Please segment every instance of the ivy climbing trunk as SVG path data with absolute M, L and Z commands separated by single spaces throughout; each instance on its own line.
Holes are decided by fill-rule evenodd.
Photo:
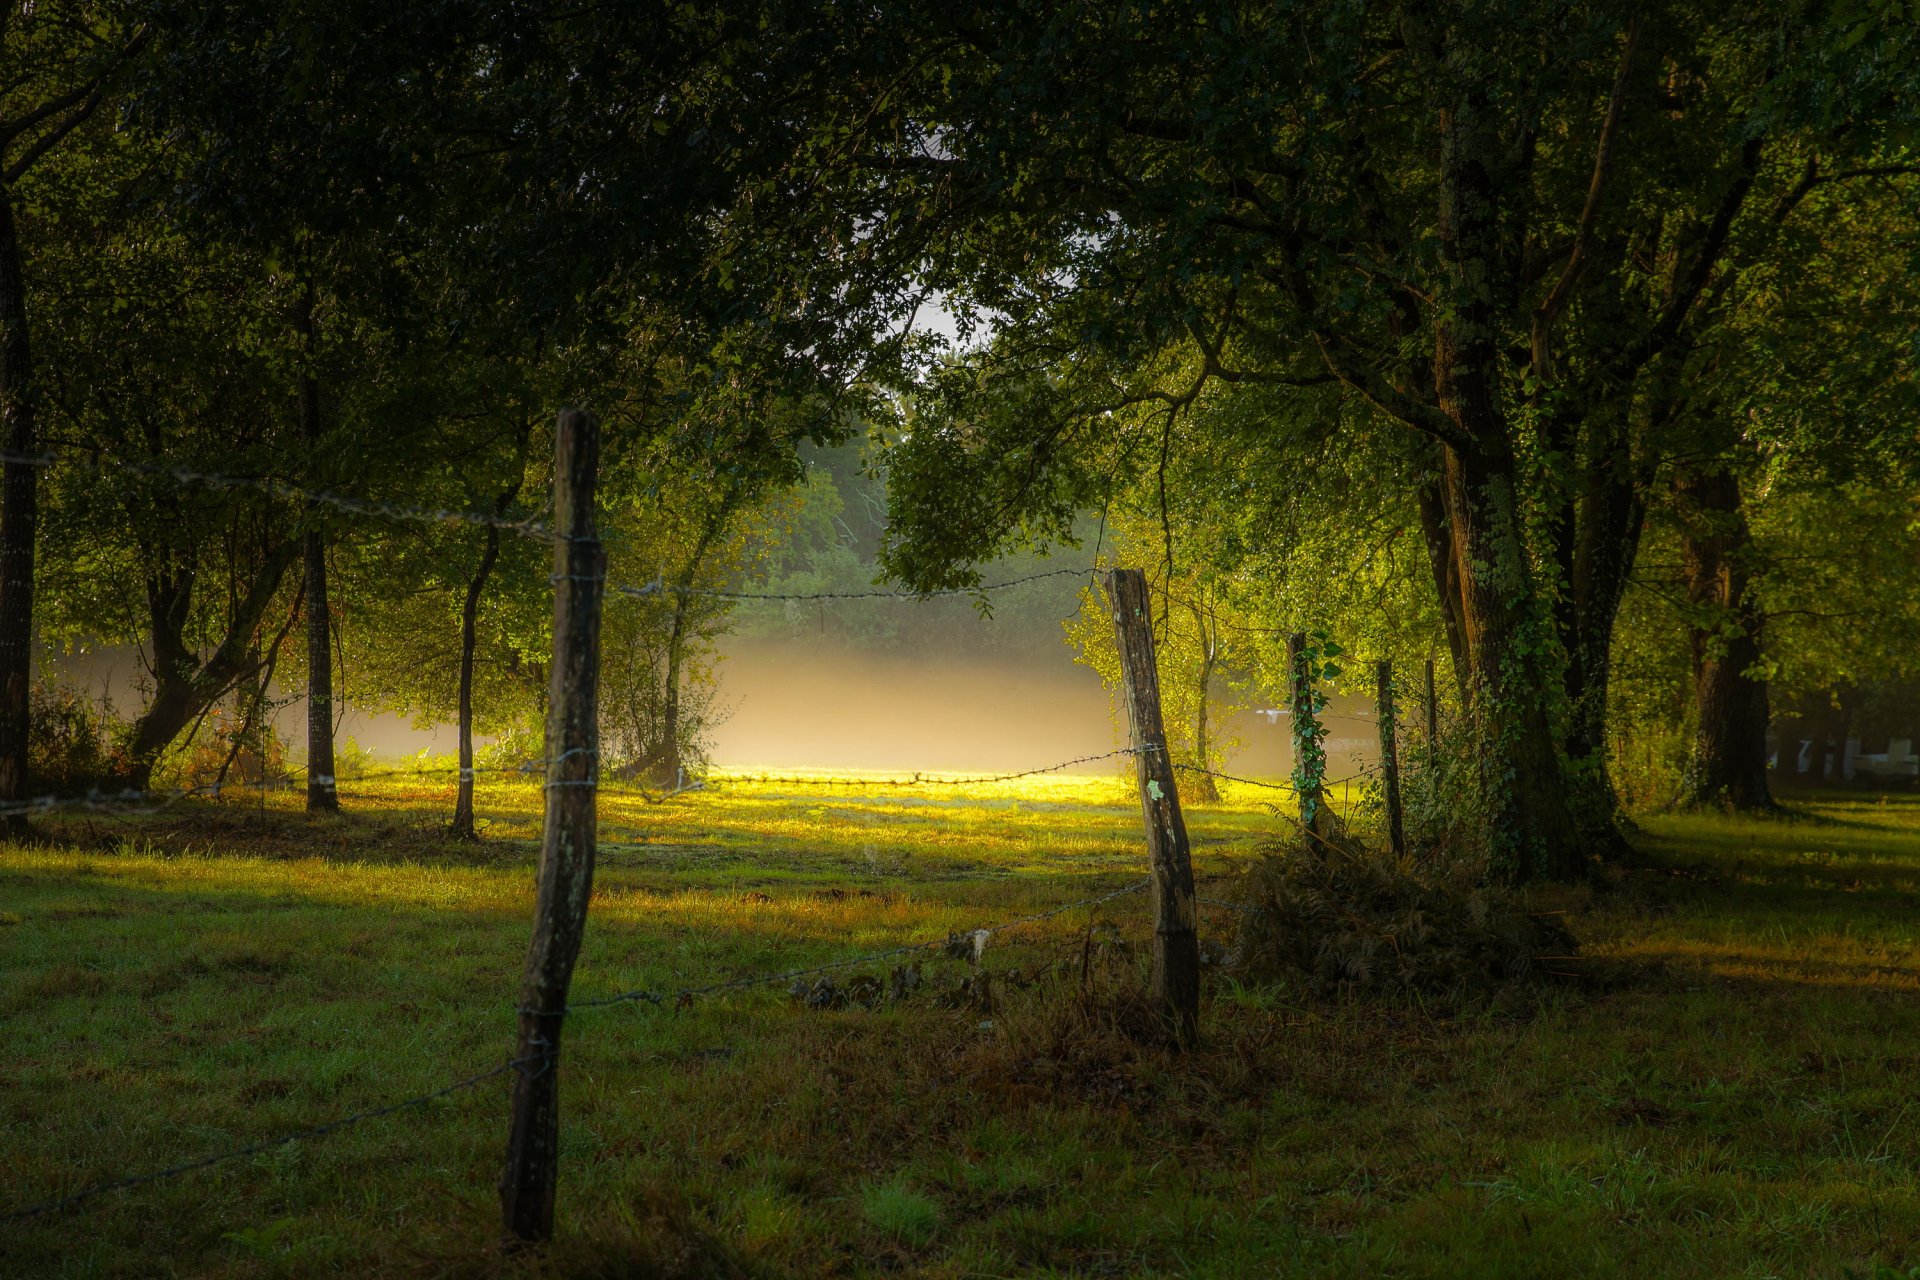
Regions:
M 1450 570 L 1458 592 L 1460 647 L 1465 653 L 1479 773 L 1491 810 L 1490 834 L 1495 873 L 1514 881 L 1574 878 L 1584 871 L 1586 841 L 1575 818 L 1550 711 L 1550 689 L 1561 673 L 1547 668 L 1551 620 L 1542 616 L 1518 506 L 1518 468 L 1499 381 L 1505 363 L 1493 292 L 1508 269 L 1494 178 L 1499 146 L 1487 127 L 1488 106 L 1470 95 L 1439 110 L 1441 201 L 1438 243 L 1451 288 L 1450 306 L 1435 328 L 1433 371 L 1438 408 L 1454 427 L 1443 437 L 1440 493 L 1452 554 Z
M 1612 642 L 1620 607 L 1637 557 L 1644 521 L 1644 504 L 1638 485 L 1622 460 L 1630 451 L 1623 438 L 1602 453 L 1613 461 L 1589 466 L 1578 502 L 1577 532 L 1564 573 L 1566 581 L 1561 635 L 1567 658 L 1564 678 L 1568 716 L 1566 754 L 1576 816 L 1595 850 L 1618 859 L 1630 852 L 1619 830 L 1624 809 L 1613 782 L 1608 756 L 1607 715 L 1610 691 Z M 1611 421 L 1603 429 L 1616 432 L 1622 429 Z
M 0 434 L 10 455 L 0 470 L 0 804 L 16 804 L 27 797 L 32 663 L 32 633 L 38 469 L 27 461 L 36 448 L 36 396 L 21 251 L 9 190 L 0 186 Z M 5 831 L 18 835 L 27 828 L 24 816 L 15 811 L 5 818 Z
M 1759 672 L 1765 617 L 1751 585 L 1751 540 L 1735 474 L 1724 468 L 1705 474 L 1683 473 L 1675 485 L 1690 614 L 1690 651 L 1697 717 L 1695 740 L 1684 802 L 1692 806 L 1764 812 L 1775 807 L 1767 775 L 1768 687 Z

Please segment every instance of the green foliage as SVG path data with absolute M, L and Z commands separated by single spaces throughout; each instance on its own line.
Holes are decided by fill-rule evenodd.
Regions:
M 122 761 L 128 728 L 105 699 L 92 699 L 74 685 L 40 683 L 32 687 L 29 750 L 29 767 L 38 783 L 59 792 L 83 792 L 95 789 L 111 790 L 123 773 Z
M 1129 509 L 1110 513 L 1100 536 L 1105 547 L 1097 567 L 1143 567 L 1147 578 L 1163 725 L 1175 764 L 1219 771 L 1236 743 L 1226 727 L 1233 713 L 1249 704 L 1253 686 L 1252 647 L 1243 642 L 1248 631 L 1200 552 L 1189 549 L 1174 557 L 1159 525 L 1144 512 Z M 1116 732 L 1124 736 L 1126 711 L 1119 701 L 1120 659 L 1111 611 L 1101 588 L 1090 584 L 1080 592 L 1080 607 L 1060 624 L 1078 662 L 1094 670 L 1115 696 L 1112 706 Z M 1184 768 L 1175 775 L 1184 800 L 1211 803 L 1220 797 L 1214 778 Z
M 1290 665 L 1289 702 L 1291 736 L 1295 761 L 1290 780 L 1303 799 L 1302 823 L 1318 830 L 1318 809 L 1326 773 L 1326 758 L 1323 744 L 1328 731 L 1321 717 L 1328 701 L 1322 682 L 1337 679 L 1342 671 L 1333 660 L 1345 652 L 1325 630 L 1317 629 L 1308 633 Z

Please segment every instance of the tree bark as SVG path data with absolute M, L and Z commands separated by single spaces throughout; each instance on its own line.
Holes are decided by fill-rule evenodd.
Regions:
M 1464 706 L 1469 696 L 1468 680 L 1469 661 L 1461 623 L 1462 604 L 1450 518 L 1444 496 L 1442 475 L 1423 481 L 1416 489 L 1421 526 L 1459 695 Z M 1436 465 L 1444 467 L 1444 462 L 1436 459 Z
M 689 593 L 676 591 L 667 648 L 662 709 L 662 739 L 654 771 L 656 783 L 669 788 L 680 787 L 683 764 L 680 723 L 681 715 L 681 674 L 684 661 L 684 637 L 690 603 Z M 697 570 L 697 559 L 690 565 L 689 582 Z M 703 539 L 695 557 L 703 555 L 707 540 Z
M 335 774 L 332 660 L 332 640 L 328 597 L 325 538 L 318 530 L 309 530 L 303 537 L 305 588 L 307 603 L 308 683 L 307 811 L 335 812 L 339 807 Z
M 38 469 L 27 461 L 37 447 L 35 386 L 21 250 L 9 191 L 0 187 L 0 434 L 10 455 L 0 470 L 0 805 L 27 799 L 32 667 L 32 635 Z M 28 826 L 24 816 L 16 812 L 5 819 L 6 834 L 22 835 Z
M 331 614 L 328 594 L 325 533 L 317 526 L 319 510 L 310 503 L 308 517 L 312 524 L 303 537 L 308 653 L 307 728 L 307 812 L 337 812 L 339 808 L 335 771 Z M 298 317 L 307 365 L 300 374 L 299 406 L 302 434 L 309 452 L 309 477 L 313 475 L 321 432 L 318 385 L 310 364 L 313 358 L 313 294 L 310 280 Z
M 148 575 L 147 594 L 153 656 L 154 697 L 133 727 L 129 746 L 128 785 L 146 790 L 159 756 L 206 708 L 252 670 L 250 657 L 262 619 L 297 553 L 298 543 L 289 540 L 268 555 L 244 591 L 219 647 L 204 663 L 196 663 L 194 651 L 185 639 L 196 575 L 190 564 L 161 565 Z
M 1103 579 L 1116 629 L 1116 642 L 1149 854 L 1151 906 L 1155 922 L 1150 983 L 1151 993 L 1177 1046 L 1184 1049 L 1196 1044 L 1200 980 L 1194 889 L 1190 848 L 1162 719 L 1153 636 L 1150 590 L 1140 570 L 1114 569 Z
M 560 1142 L 558 1078 L 561 1040 L 572 973 L 587 924 L 596 848 L 599 759 L 598 695 L 605 554 L 593 520 L 600 442 L 598 425 L 588 413 L 562 409 L 556 433 L 553 652 L 545 744 L 547 760 L 546 807 L 533 929 L 520 987 L 516 1063 L 507 1159 L 500 1186 L 504 1224 L 511 1240 L 536 1244 L 552 1237 Z
M 1578 818 L 1603 851 L 1626 852 L 1618 842 L 1623 807 L 1613 784 L 1608 761 L 1607 718 L 1614 630 L 1644 529 L 1645 504 L 1626 462 L 1629 447 L 1622 437 L 1589 466 L 1579 504 L 1578 529 L 1567 592 L 1571 605 L 1571 628 L 1562 634 L 1568 662 L 1566 685 L 1570 723 L 1567 735 L 1567 756 Z
M 1539 597 L 1518 509 L 1518 471 L 1498 380 L 1503 361 L 1493 298 L 1505 264 L 1492 173 L 1498 146 L 1481 126 L 1486 104 L 1470 101 L 1440 112 L 1441 168 L 1440 249 L 1457 301 L 1436 326 L 1433 369 L 1439 409 L 1459 428 L 1443 446 L 1442 498 L 1449 524 L 1480 776 L 1490 807 L 1490 850 L 1494 874 L 1519 882 L 1545 877 L 1568 880 L 1585 873 L 1588 844 L 1573 811 L 1548 698 L 1561 673 L 1547 669 L 1550 620 L 1536 615 Z
M 1703 474 L 1683 473 L 1676 483 L 1688 599 L 1692 614 L 1689 637 L 1697 716 L 1694 748 L 1684 804 L 1743 811 L 1767 811 L 1775 807 L 1767 776 L 1768 688 L 1757 672 L 1762 655 L 1764 616 L 1751 587 L 1751 535 L 1741 506 L 1737 477 L 1723 469 Z
M 1194 730 L 1194 764 L 1197 770 L 1211 769 L 1210 695 L 1211 679 L 1218 663 L 1217 644 L 1209 632 L 1204 611 L 1197 604 L 1193 609 L 1201 652 L 1195 673 L 1196 704 Z M 1195 803 L 1218 803 L 1220 795 L 1216 779 L 1208 772 L 1190 772 L 1182 778 L 1183 796 Z
M 458 696 L 458 777 L 456 806 L 449 833 L 455 838 L 472 839 L 476 837 L 474 818 L 473 680 L 478 610 L 483 592 L 499 554 L 500 532 L 497 525 L 489 525 L 486 531 L 483 555 L 468 585 L 462 609 L 461 644 Z

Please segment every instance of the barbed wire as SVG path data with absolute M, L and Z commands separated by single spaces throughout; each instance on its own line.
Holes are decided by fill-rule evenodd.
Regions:
M 231 1160 L 247 1157 L 293 1142 L 320 1137 L 371 1120 L 421 1106 L 471 1088 L 532 1063 L 545 1060 L 549 1054 L 536 1054 L 512 1060 L 436 1090 L 368 1109 L 322 1124 L 173 1166 L 96 1185 L 70 1195 L 0 1214 L 0 1222 L 20 1221 L 65 1210 L 107 1194 L 173 1178 Z
M 457 508 L 420 507 L 314 489 L 269 476 L 243 476 L 205 471 L 192 467 L 131 459 L 110 453 L 67 446 L 93 463 L 137 474 L 172 480 L 182 487 L 197 487 L 218 490 L 253 490 L 299 502 L 329 507 L 346 513 L 402 522 L 460 524 L 480 527 L 491 526 L 551 543 L 556 531 L 537 517 L 510 517 L 495 512 Z M 0 451 L 0 463 L 18 463 L 39 467 L 50 467 L 63 460 L 58 453 L 25 454 Z
M 658 1007 L 724 992 L 787 982 L 946 946 L 949 936 L 886 948 L 838 961 L 729 980 L 670 992 L 636 989 L 605 997 L 570 1002 L 562 1015 L 585 1009 L 601 1008 L 628 1003 L 643 1003 Z M 1062 904 L 1050 909 L 970 930 L 954 931 L 963 934 L 996 934 L 1049 919 L 1079 908 L 1095 906 L 1146 889 L 1152 880 L 1144 879 L 1115 890 Z M 522 1014 L 540 1012 L 521 1009 Z
M 841 776 L 804 774 L 713 774 L 661 791 L 627 779 L 585 779 L 567 784 L 593 786 L 604 796 L 635 796 L 650 804 L 660 804 L 676 796 L 706 791 L 732 783 L 849 788 L 959 787 L 994 784 L 1050 774 L 1078 766 L 1144 754 L 1152 748 L 1125 747 L 1027 769 L 994 774 L 942 777 L 920 772 L 904 777 Z M 202 784 L 163 790 L 129 788 L 118 792 L 47 793 L 0 806 L 0 816 L 31 816 L 73 811 L 120 817 L 152 816 L 193 798 L 220 799 L 228 791 L 294 790 L 307 767 L 298 765 L 271 779 Z M 439 778 L 457 782 L 463 775 L 537 782 L 554 759 L 531 759 L 516 764 L 462 768 L 454 765 L 397 766 L 370 771 L 340 770 L 333 778 L 341 798 L 380 799 L 378 793 L 346 791 L 337 784 L 385 781 L 406 778 Z M 1300 794 L 1294 782 L 1254 779 L 1176 760 L 1172 769 L 1251 787 Z M 1323 791 L 1379 775 L 1376 765 L 1320 783 Z
M 1278 790 L 1300 795 L 1300 788 L 1292 782 L 1270 782 L 1238 776 L 1185 762 L 1174 762 L 1171 767 L 1177 771 L 1201 774 L 1217 779 L 1265 789 Z M 1354 773 L 1337 778 L 1322 780 L 1319 785 L 1322 791 L 1374 776 L 1378 771 L 1378 765 L 1364 768 Z
M 896 787 L 982 785 L 1053 773 L 1079 765 L 1139 754 L 1141 749 L 1128 747 L 1102 753 L 1078 757 L 1052 765 L 1002 774 L 958 777 L 936 777 L 917 772 L 909 778 L 883 778 L 840 776 L 776 775 L 763 774 L 745 775 L 717 775 L 709 780 L 718 783 L 733 781 L 772 785 L 800 785 Z
M 116 792 L 90 791 L 84 794 L 48 793 L 0 805 L 0 816 L 33 816 L 68 811 L 100 813 L 109 816 L 146 816 L 163 812 L 188 799 L 199 797 L 219 799 L 225 791 L 292 789 L 307 767 L 299 766 L 270 779 L 257 782 L 227 781 L 217 785 L 208 783 L 162 790 L 129 788 Z M 457 766 L 396 767 L 372 772 L 338 772 L 334 782 L 377 781 L 401 777 L 456 777 L 468 773 L 476 776 L 511 775 L 532 779 L 557 760 L 530 760 L 517 765 L 461 767 Z
M 1092 569 L 1060 569 L 1031 574 L 995 583 L 983 583 L 974 586 L 913 591 L 881 590 L 811 592 L 751 592 L 668 584 L 662 575 L 642 586 L 609 582 L 606 589 L 613 593 L 636 598 L 667 594 L 746 601 L 791 602 L 876 599 L 922 600 L 939 597 L 974 596 L 1008 589 L 1043 580 L 1065 577 L 1091 577 Z
M 176 1177 L 231 1160 L 258 1154 L 293 1142 L 320 1137 L 371 1120 L 419 1107 L 550 1057 L 543 1053 L 517 1058 L 432 1091 L 373 1107 L 327 1122 L 168 1167 L 102 1183 L 71 1194 L 0 1214 L 0 1222 L 20 1221 L 62 1211 L 105 1195 Z M 637 989 L 612 996 L 570 1003 L 564 1013 L 628 1003 L 678 1006 L 699 997 L 796 980 L 948 945 L 949 936 L 884 949 L 825 964 L 775 971 L 664 993 Z M 997 934 L 1050 919 L 1079 908 L 1091 907 L 1146 889 L 1151 882 L 1144 879 L 1121 888 L 973 930 L 958 931 L 964 935 Z

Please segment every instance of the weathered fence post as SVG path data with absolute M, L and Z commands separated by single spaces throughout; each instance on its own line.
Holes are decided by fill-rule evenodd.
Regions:
M 1300 803 L 1300 822 L 1308 832 L 1319 833 L 1322 829 L 1320 814 L 1325 810 L 1323 787 L 1324 757 L 1317 762 L 1312 758 L 1319 746 L 1312 736 L 1318 723 L 1317 713 L 1313 703 L 1313 680 L 1305 654 L 1306 638 L 1304 633 L 1295 632 L 1289 635 L 1287 643 L 1290 685 L 1291 721 L 1295 759 L 1294 782 Z
M 599 427 L 591 414 L 569 409 L 560 412 L 556 439 L 553 655 L 546 734 L 547 772 L 544 827 L 533 930 L 521 985 L 515 1083 L 506 1166 L 500 1186 L 505 1228 L 512 1242 L 543 1242 L 552 1236 L 559 1139 L 557 1075 L 560 1039 L 571 976 L 586 924 L 595 850 L 598 755 L 597 703 L 604 554 L 596 535 L 594 509 L 599 447 Z
M 1151 870 L 1151 906 L 1155 923 L 1152 959 L 1152 996 L 1162 1009 L 1176 1043 L 1185 1048 L 1196 1042 L 1199 998 L 1199 959 L 1190 850 L 1162 718 L 1148 588 L 1142 571 L 1116 568 L 1103 576 L 1115 623 L 1123 687 L 1134 749 Z
M 1406 845 L 1397 752 L 1396 709 L 1390 661 L 1380 660 L 1376 667 L 1376 715 L 1381 756 L 1384 797 L 1388 816 L 1390 844 L 1395 856 L 1405 856 Z

